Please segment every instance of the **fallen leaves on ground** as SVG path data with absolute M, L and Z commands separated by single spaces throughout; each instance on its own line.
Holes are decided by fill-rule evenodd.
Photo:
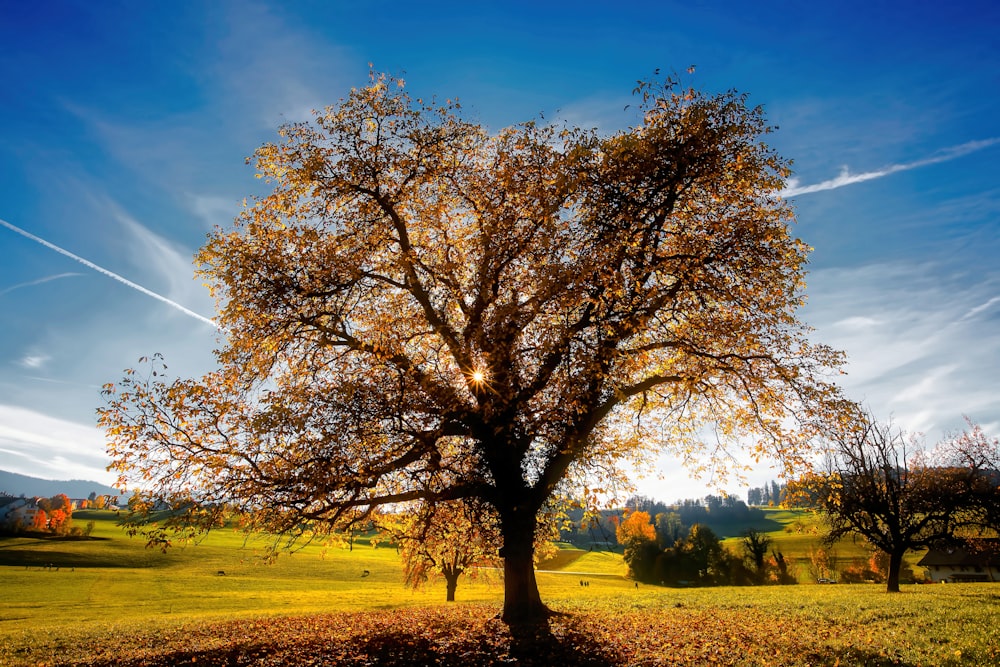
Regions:
M 938 656 L 915 656 L 866 642 L 864 628 L 857 624 L 832 623 L 818 618 L 767 616 L 747 609 L 721 608 L 653 607 L 596 611 L 575 608 L 553 616 L 547 628 L 512 630 L 496 617 L 496 607 L 489 605 L 452 605 L 440 607 L 243 620 L 156 630 L 73 647 L 73 657 L 23 663 L 53 667 L 113 667 L 220 666 L 232 667 L 409 666 L 543 666 L 547 667 L 604 666 L 638 667 L 682 664 L 715 665 L 867 665 L 956 664 L 976 658 L 956 652 L 954 646 Z

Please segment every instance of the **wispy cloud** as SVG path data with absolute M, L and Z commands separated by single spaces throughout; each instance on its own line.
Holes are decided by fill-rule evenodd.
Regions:
M 140 271 L 155 270 L 158 279 L 168 282 L 165 292 L 167 298 L 172 302 L 193 304 L 201 302 L 210 303 L 207 291 L 194 276 L 192 251 L 188 248 L 156 233 L 131 216 L 113 201 L 106 199 L 102 202 L 104 207 L 127 231 L 126 239 L 128 250 L 127 256 Z
M 850 185 L 880 178 L 899 172 L 952 160 L 974 152 L 979 151 L 1000 143 L 1000 136 L 987 139 L 969 142 L 944 149 L 930 157 L 911 162 L 891 165 L 879 170 L 853 174 L 845 166 L 837 177 L 816 184 L 801 186 L 798 179 L 793 178 L 788 180 L 786 187 L 780 193 L 782 197 L 790 197 L 835 189 Z
M 0 218 L 0 224 L 8 229 L 78 262 L 133 289 L 162 302 L 193 318 L 197 319 L 218 329 L 217 324 L 212 320 L 201 315 L 166 297 L 154 292 L 115 273 L 28 232 Z
M 926 433 L 932 441 L 948 431 L 963 428 L 962 414 L 987 423 L 996 420 L 995 379 L 1000 372 L 1000 329 L 983 322 L 987 309 L 999 302 L 1000 275 L 991 272 L 977 275 L 973 281 L 961 266 L 927 262 L 913 262 L 818 270 L 811 273 L 806 319 L 816 328 L 816 338 L 848 353 L 847 375 L 841 381 L 851 398 L 867 403 L 881 419 L 891 417 L 907 430 Z
M 225 197 L 209 195 L 188 195 L 189 207 L 198 217 L 206 223 L 209 228 L 222 227 L 232 222 L 241 209 L 241 205 L 236 201 Z
M 34 381 L 82 388 L 100 391 L 102 387 L 97 384 L 89 384 L 36 376 L 24 376 L 24 379 Z
M 104 450 L 103 435 L 96 427 L 57 418 L 24 408 L 0 404 L 0 452 L 2 456 L 4 469 L 23 474 L 54 479 L 78 478 L 110 483 L 114 477 L 106 471 L 107 457 Z
M 961 321 L 973 318 L 981 313 L 986 311 L 994 305 L 1000 302 L 1000 297 L 993 297 L 986 302 L 978 306 L 972 308 L 961 317 Z
M 41 368 L 47 362 L 52 358 L 47 355 L 39 354 L 26 355 L 20 362 L 22 366 L 33 369 Z
M 0 290 L 0 296 L 11 292 L 18 289 L 46 283 L 54 280 L 71 277 L 81 276 L 84 274 L 73 272 L 67 272 L 17 284 L 7 288 Z

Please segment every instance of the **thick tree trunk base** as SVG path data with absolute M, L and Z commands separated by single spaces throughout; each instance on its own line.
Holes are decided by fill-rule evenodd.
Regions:
M 539 601 L 537 604 L 526 605 L 512 605 L 505 602 L 504 608 L 499 617 L 503 622 L 509 626 L 529 627 L 532 626 L 547 626 L 549 618 L 556 614 Z
M 900 593 L 899 579 L 900 578 L 903 554 L 899 554 L 890 554 L 890 559 L 887 580 L 887 593 Z
M 501 618 L 509 626 L 546 626 L 551 612 L 541 601 L 535 577 L 532 548 L 533 532 L 529 532 L 520 538 L 524 541 L 516 546 L 511 546 L 512 540 L 508 539 L 504 551 L 504 587 L 505 593 L 503 610 Z

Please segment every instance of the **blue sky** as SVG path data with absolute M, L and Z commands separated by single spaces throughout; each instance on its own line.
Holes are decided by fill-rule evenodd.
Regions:
M 779 129 L 769 140 L 796 169 L 786 194 L 798 210 L 797 234 L 813 246 L 805 319 L 816 328 L 816 338 L 849 353 L 845 390 L 879 415 L 935 441 L 971 417 L 995 435 L 1000 427 L 1000 5 L 994 2 L 622 2 L 529 3 L 525 2 L 18 2 L 0 0 L 0 337 L 0 468 L 45 478 L 111 481 L 95 419 L 101 384 L 115 380 L 142 355 L 162 351 L 172 371 L 184 376 L 209 370 L 218 339 L 208 323 L 215 306 L 193 275 L 192 257 L 213 225 L 230 222 L 245 197 L 262 191 L 244 159 L 284 122 L 302 120 L 366 81 L 369 61 L 379 70 L 403 75 L 413 95 L 459 98 L 471 116 L 494 129 L 543 115 L 611 132 L 625 125 L 632 86 L 657 69 L 682 71 L 695 64 L 694 85 L 716 92 L 732 88 L 749 93 Z M 662 479 L 646 479 L 640 491 L 664 500 L 704 495 L 706 487 L 665 459 Z M 775 476 L 763 467 L 749 477 L 753 484 Z

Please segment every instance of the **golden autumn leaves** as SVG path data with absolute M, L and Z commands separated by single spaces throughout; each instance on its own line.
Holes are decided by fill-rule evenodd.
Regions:
M 374 74 L 370 83 L 308 122 L 285 126 L 278 142 L 260 147 L 251 161 L 274 190 L 245 210 L 233 228 L 216 230 L 198 256 L 217 301 L 226 338 L 218 354 L 220 369 L 201 381 L 145 382 L 129 375 L 101 413 L 116 470 L 148 491 L 235 505 L 271 530 L 342 526 L 399 503 L 474 500 L 495 509 L 504 546 L 507 620 L 544 615 L 531 572 L 535 517 L 552 497 L 587 479 L 622 480 L 621 459 L 670 448 L 690 459 L 729 460 L 725 443 L 744 443 L 792 461 L 803 454 L 807 438 L 843 408 L 838 391 L 824 376 L 841 362 L 838 353 L 808 341 L 807 328 L 797 320 L 807 247 L 788 233 L 793 214 L 775 194 L 788 167 L 760 139 L 770 128 L 742 95 L 679 91 L 673 79 L 639 84 L 643 124 L 607 137 L 586 129 L 525 123 L 494 133 L 462 117 L 459 104 L 413 101 L 393 78 Z M 701 428 L 712 422 L 721 442 L 704 446 Z

